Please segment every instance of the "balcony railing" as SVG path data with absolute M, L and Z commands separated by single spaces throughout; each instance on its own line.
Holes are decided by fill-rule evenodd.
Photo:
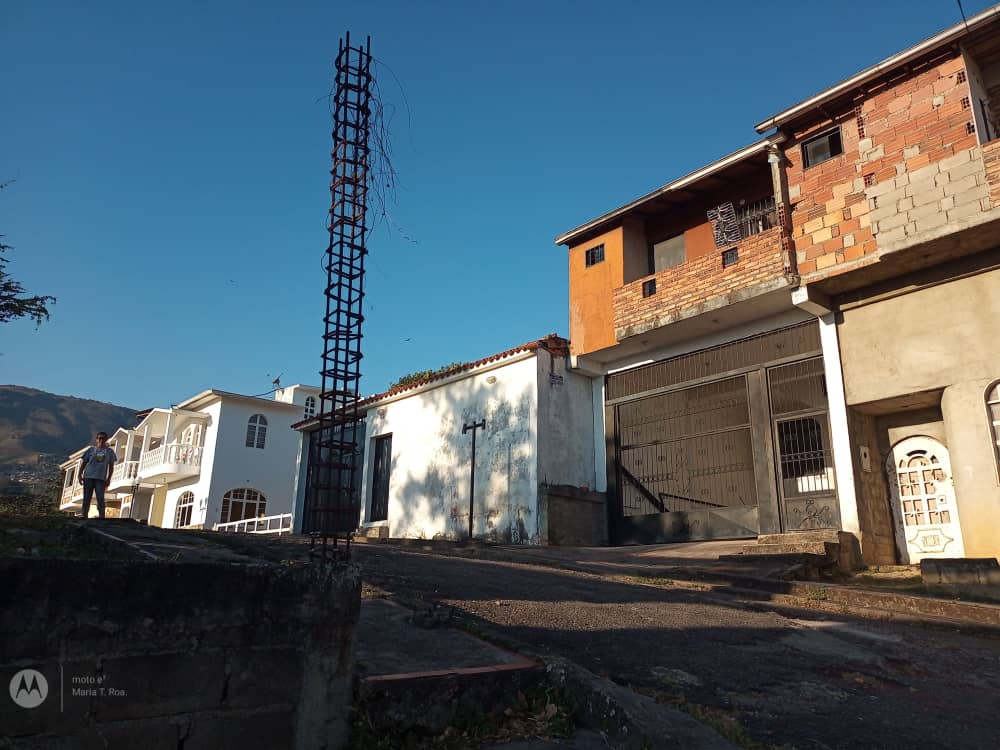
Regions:
M 129 484 L 133 484 L 137 478 L 139 467 L 139 461 L 127 461 L 117 464 L 113 471 L 111 478 L 110 485 Z
M 267 534 L 279 535 L 292 533 L 292 513 L 248 519 L 214 525 L 213 530 L 217 531 L 234 533 Z
M 200 467 L 203 449 L 199 446 L 177 443 L 172 443 L 147 451 L 139 461 L 138 476 L 145 477 L 163 474 L 175 474 L 182 475 L 198 473 Z

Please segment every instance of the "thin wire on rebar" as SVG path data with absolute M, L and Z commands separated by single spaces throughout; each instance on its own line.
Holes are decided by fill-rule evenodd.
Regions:
M 357 526 L 359 501 L 356 480 L 360 453 L 357 434 L 364 290 L 364 261 L 367 249 L 372 127 L 370 37 L 364 47 L 351 45 L 349 33 L 341 42 L 336 62 L 336 85 L 333 100 L 333 136 L 329 241 L 325 259 L 326 282 L 319 429 L 310 443 L 310 467 L 307 484 L 306 527 L 323 538 L 322 555 L 327 556 L 327 538 L 334 538 L 333 554 L 338 556 L 337 537 L 348 537 Z M 395 178 L 389 174 L 390 186 Z

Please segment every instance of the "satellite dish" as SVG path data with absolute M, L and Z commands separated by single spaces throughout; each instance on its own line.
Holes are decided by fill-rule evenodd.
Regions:
M 276 391 L 278 389 L 281 387 L 280 381 L 280 378 L 283 374 L 284 373 L 280 373 L 279 375 L 275 377 L 272 381 L 272 385 Z

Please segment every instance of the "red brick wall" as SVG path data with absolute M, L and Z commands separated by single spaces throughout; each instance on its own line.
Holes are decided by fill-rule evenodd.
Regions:
M 751 286 L 758 282 L 783 276 L 783 267 L 778 228 L 772 228 L 738 243 L 739 259 L 735 265 L 723 269 L 720 250 L 667 269 L 614 290 L 613 301 L 615 328 L 637 327 L 647 329 L 656 325 L 665 317 L 713 298 Z M 646 298 L 641 295 L 643 282 L 656 278 L 656 294 Z
M 972 111 L 963 106 L 962 97 L 969 97 L 969 86 L 958 74 L 966 69 L 961 57 L 949 52 L 945 57 L 882 84 L 849 107 L 833 112 L 835 118 L 793 133 L 785 152 L 789 165 L 787 172 L 792 205 L 792 235 L 800 273 L 806 282 L 848 270 L 887 245 L 905 239 L 981 208 L 976 197 L 976 177 L 968 174 L 974 167 L 964 165 L 977 155 L 964 156 L 977 145 L 977 135 L 967 133 L 967 124 L 973 120 Z M 801 142 L 835 125 L 840 124 L 843 154 L 813 167 L 802 168 Z M 942 174 L 954 165 L 962 174 Z M 953 181 L 951 194 L 946 183 Z

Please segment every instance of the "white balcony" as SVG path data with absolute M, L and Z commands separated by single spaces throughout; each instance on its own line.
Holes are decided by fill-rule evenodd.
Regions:
M 121 489 L 125 490 L 129 490 L 137 483 L 139 466 L 139 461 L 125 461 L 117 464 L 114 469 L 109 484 L 108 489 L 112 491 Z
M 79 484 L 75 483 L 71 486 L 67 487 L 63 487 L 61 495 L 59 509 L 62 510 L 68 510 L 79 509 L 82 505 L 83 487 Z
M 138 468 L 138 479 L 142 482 L 164 483 L 199 475 L 203 448 L 199 446 L 177 443 L 170 443 L 148 451 L 141 456 Z

